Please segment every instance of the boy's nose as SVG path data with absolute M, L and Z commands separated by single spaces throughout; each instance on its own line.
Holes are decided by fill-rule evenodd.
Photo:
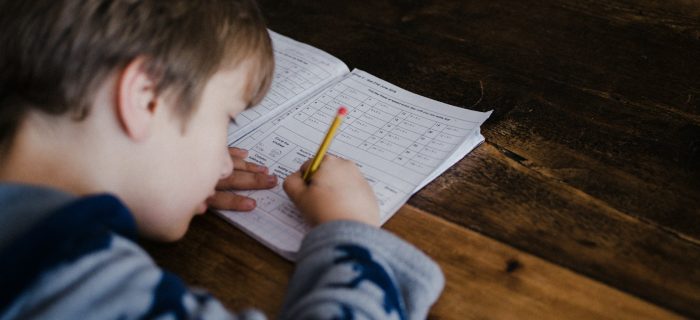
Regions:
M 227 177 L 232 174 L 234 167 L 234 165 L 230 155 L 228 152 L 228 148 L 227 150 L 226 148 L 223 161 L 223 165 L 221 173 L 221 177 L 222 179 Z

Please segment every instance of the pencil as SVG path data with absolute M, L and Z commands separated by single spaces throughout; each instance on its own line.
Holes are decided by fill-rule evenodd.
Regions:
M 317 171 L 324 156 L 327 150 L 330 145 L 335 134 L 343 119 L 347 113 L 347 109 L 342 105 L 338 110 L 337 114 L 330 126 L 330 127 L 309 167 L 302 177 L 307 183 L 313 174 Z

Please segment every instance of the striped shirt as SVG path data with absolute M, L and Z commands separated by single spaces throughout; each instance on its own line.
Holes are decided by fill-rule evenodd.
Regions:
M 159 268 L 150 257 L 136 242 L 136 225 L 131 213 L 118 198 L 105 194 L 77 198 L 53 189 L 17 184 L 0 184 L 0 320 L 33 318 L 42 319 L 264 319 L 265 315 L 255 310 L 234 313 L 226 309 L 218 300 L 201 290 L 189 288 L 177 276 Z M 318 226 L 307 235 L 302 245 L 280 317 L 284 319 L 423 319 L 444 286 L 444 278 L 436 264 L 414 247 L 385 231 L 356 222 L 337 221 Z

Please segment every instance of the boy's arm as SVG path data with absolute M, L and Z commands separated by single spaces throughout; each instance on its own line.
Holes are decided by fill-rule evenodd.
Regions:
M 363 223 L 351 221 L 333 221 L 316 227 L 305 239 L 299 252 L 296 270 L 291 280 L 282 315 L 285 319 L 332 319 L 424 319 L 430 307 L 438 297 L 444 285 L 444 278 L 438 266 L 425 255 L 414 247 L 389 233 Z
M 372 191 L 353 162 L 328 156 L 308 184 L 300 178 L 306 164 L 301 171 L 289 176 L 285 182 L 285 190 L 312 224 L 319 224 L 305 237 L 297 257 L 297 268 L 291 280 L 282 315 L 286 319 L 334 319 L 424 319 L 429 308 L 436 300 L 444 285 L 444 278 L 438 266 L 419 250 L 389 233 L 379 229 L 379 210 Z

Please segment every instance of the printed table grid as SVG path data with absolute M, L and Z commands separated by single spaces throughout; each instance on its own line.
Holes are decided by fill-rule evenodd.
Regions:
M 320 97 L 304 104 L 294 116 L 297 120 L 324 134 L 340 105 L 348 107 L 350 111 L 346 118 L 337 135 L 337 139 L 399 164 L 408 166 L 422 173 L 429 173 L 432 167 L 442 161 L 464 138 L 453 133 L 463 132 L 463 129 L 456 128 L 386 104 L 343 84 L 339 83 L 324 92 Z M 381 103 L 381 108 L 373 108 Z M 384 112 L 390 109 L 393 113 Z
M 328 72 L 320 68 L 315 68 L 311 70 L 306 66 L 300 66 L 299 63 L 278 52 L 275 52 L 276 69 L 273 78 L 273 83 L 269 91 L 260 104 L 264 109 L 263 111 L 269 111 L 273 109 L 297 95 L 331 76 Z M 262 116 L 257 110 L 247 110 L 239 115 L 240 125 L 244 125 Z

